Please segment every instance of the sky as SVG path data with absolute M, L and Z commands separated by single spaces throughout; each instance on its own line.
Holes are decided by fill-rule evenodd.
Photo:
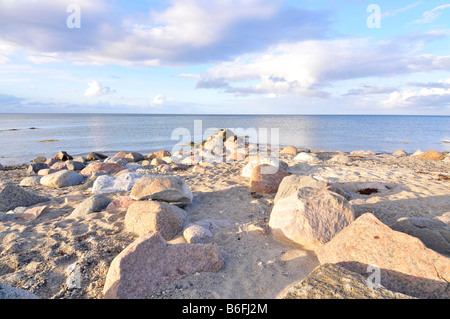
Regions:
M 108 0 L 0 0 L 0 113 L 129 113 L 182 114 L 385 114 L 408 115 L 450 115 L 450 2 L 435 0 L 420 1 L 354 0 L 339 1 L 247 0 L 138 0 L 130 1 Z

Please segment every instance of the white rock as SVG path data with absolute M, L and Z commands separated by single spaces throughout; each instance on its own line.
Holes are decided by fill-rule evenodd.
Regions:
M 253 160 L 246 164 L 243 169 L 241 175 L 241 176 L 249 178 L 251 178 L 252 173 L 254 168 L 259 165 L 264 164 L 268 164 L 287 171 L 288 169 L 288 164 L 285 162 L 276 158 L 266 157 L 262 157 L 264 158 L 260 158 L 257 160 Z
M 320 160 L 316 157 L 313 155 L 307 153 L 301 152 L 303 153 L 300 153 L 294 157 L 294 161 L 298 161 L 314 164 L 320 163 Z

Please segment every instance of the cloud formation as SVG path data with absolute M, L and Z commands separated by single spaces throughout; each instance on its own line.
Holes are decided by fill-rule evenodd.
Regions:
M 110 94 L 115 93 L 115 90 L 113 90 L 108 87 L 103 87 L 101 83 L 99 81 L 95 80 L 94 81 L 88 82 L 88 86 L 89 86 L 83 94 L 87 97 L 96 97 Z
M 443 10 L 448 9 L 450 8 L 450 4 L 446 4 L 437 7 L 431 10 L 423 12 L 423 18 L 418 20 L 413 21 L 416 23 L 423 24 L 431 23 L 438 19 L 442 13 Z

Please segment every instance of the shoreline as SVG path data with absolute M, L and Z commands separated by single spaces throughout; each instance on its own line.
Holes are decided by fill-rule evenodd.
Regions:
M 94 181 L 103 175 L 118 177 L 125 174 L 140 173 L 144 175 L 175 176 L 185 181 L 192 193 L 192 203 L 182 208 L 187 214 L 183 227 L 167 243 L 174 245 L 188 243 L 184 230 L 190 225 L 207 220 L 223 222 L 210 229 L 212 236 L 202 238 L 202 244 L 213 244 L 218 247 L 224 260 L 223 268 L 214 272 L 199 272 L 161 283 L 145 298 L 154 299 L 269 299 L 278 298 L 286 288 L 305 279 L 321 266 L 317 252 L 292 242 L 282 241 L 275 237 L 269 224 L 277 193 L 260 193 L 251 187 L 251 178 L 243 176 L 244 168 L 253 160 L 244 155 L 236 161 L 190 165 L 183 161 L 179 164 L 157 161 L 141 158 L 134 154 L 136 161 L 132 161 L 130 153 L 123 152 L 130 160 L 120 172 L 83 175 L 83 182 L 76 185 L 57 188 L 36 184 L 20 188 L 37 195 L 49 197 L 49 201 L 32 205 L 28 208 L 45 206 L 44 212 L 23 220 L 23 209 L 14 209 L 0 215 L 0 283 L 24 290 L 44 299 L 103 299 L 105 283 L 111 262 L 140 236 L 129 231 L 125 224 L 128 207 L 118 207 L 108 210 L 102 208 L 79 217 L 70 216 L 86 200 L 93 196 Z M 391 227 L 401 218 L 423 218 L 442 221 L 450 228 L 450 164 L 448 155 L 441 160 L 424 160 L 411 155 L 373 154 L 364 150 L 350 153 L 294 149 L 298 154 L 283 153 L 284 146 L 279 159 L 284 162 L 290 175 L 308 176 L 340 188 L 354 209 L 356 218 L 370 212 L 385 225 Z M 18 185 L 28 176 L 46 176 L 28 172 L 28 164 L 7 167 L 0 171 L 0 190 L 9 185 Z M 110 201 L 130 196 L 131 189 L 105 193 Z M 84 169 L 93 163 L 104 162 L 108 159 L 83 162 Z M 57 166 L 69 161 L 56 161 Z M 444 259 L 450 256 L 440 252 Z M 362 190 L 375 190 L 366 194 Z

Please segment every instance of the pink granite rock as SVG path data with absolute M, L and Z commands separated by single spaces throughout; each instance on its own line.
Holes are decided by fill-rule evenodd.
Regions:
M 152 293 L 161 285 L 200 272 L 216 272 L 220 270 L 225 263 L 216 244 L 168 244 L 158 231 L 153 233 L 146 233 L 137 239 L 120 253 L 112 262 L 107 275 L 103 291 L 105 299 L 145 299 L 150 297 Z
M 20 217 L 21 219 L 28 220 L 34 220 L 36 219 L 48 210 L 48 206 L 35 206 L 37 207 L 30 208 L 24 211 Z
M 112 201 L 107 207 L 106 210 L 111 210 L 121 208 L 127 208 L 136 201 L 129 196 L 120 196 Z
M 371 266 L 380 268 L 380 284 L 389 290 L 420 298 L 449 298 L 448 283 L 450 279 L 450 259 L 428 248 L 418 239 L 409 235 L 393 230 L 381 222 L 372 213 L 366 213 L 358 218 L 351 224 L 334 237 L 331 241 L 324 245 L 316 252 L 321 264 L 332 263 L 338 264 L 350 270 L 369 277 L 370 273 L 367 267 Z
M 123 166 L 119 164 L 111 163 L 98 162 L 95 162 L 91 163 L 83 169 L 80 173 L 82 175 L 90 175 L 96 172 L 115 173 L 117 173 L 123 170 Z
M 255 167 L 252 172 L 250 180 L 250 187 L 255 191 L 261 193 L 267 194 L 276 193 L 280 184 L 284 177 L 290 176 L 288 172 L 275 166 L 270 165 L 266 164 L 262 164 Z
M 50 169 L 57 170 L 61 170 L 66 169 L 66 162 L 57 162 L 53 164 L 50 168 Z

